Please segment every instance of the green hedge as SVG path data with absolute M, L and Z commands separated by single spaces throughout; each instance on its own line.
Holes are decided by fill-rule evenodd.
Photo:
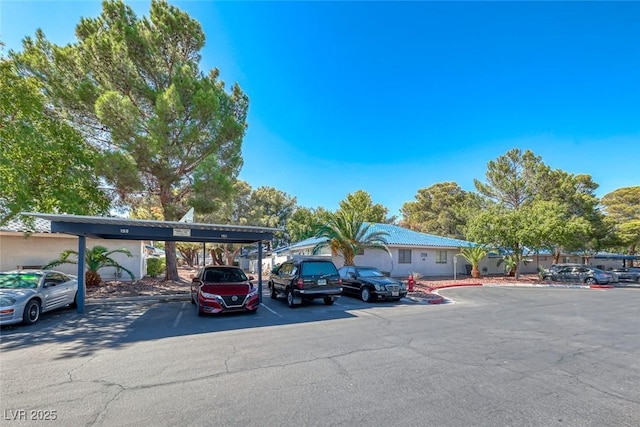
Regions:
M 165 258 L 155 258 L 149 257 L 151 258 L 147 258 L 147 275 L 151 277 L 155 277 L 159 275 L 165 271 Z

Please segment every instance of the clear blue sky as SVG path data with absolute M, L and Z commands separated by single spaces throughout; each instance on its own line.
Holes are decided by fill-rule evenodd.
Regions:
M 513 148 L 530 149 L 548 165 L 575 174 L 590 174 L 599 185 L 599 197 L 620 187 L 640 185 L 640 2 L 243 2 L 171 1 L 202 24 L 207 40 L 201 65 L 204 72 L 217 66 L 228 86 L 237 81 L 250 98 L 249 127 L 243 145 L 244 166 L 239 177 L 254 187 L 271 186 L 296 197 L 300 206 L 336 209 L 346 195 L 361 189 L 371 194 L 374 203 L 381 203 L 394 214 L 421 189 L 443 181 L 455 181 L 465 190 L 474 190 L 473 178 L 484 180 L 487 163 Z M 59 45 L 75 41 L 74 29 L 81 16 L 98 16 L 101 7 L 98 1 L 0 1 L 0 36 L 9 48 L 21 50 L 21 40 L 41 27 L 48 38 Z M 138 16 L 148 15 L 149 1 L 130 1 Z

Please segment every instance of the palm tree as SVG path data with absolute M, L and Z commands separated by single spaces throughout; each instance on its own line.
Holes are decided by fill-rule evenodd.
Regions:
M 504 268 L 505 274 L 511 277 L 515 276 L 518 263 L 516 257 L 510 254 L 504 256 L 497 261 L 497 267 L 504 263 Z
M 479 245 L 471 245 L 467 247 L 460 248 L 460 253 L 466 260 L 470 262 L 472 266 L 471 275 L 474 278 L 480 278 L 480 272 L 478 266 L 481 260 L 487 255 L 487 251 L 485 246 Z
M 131 280 L 135 280 L 134 274 L 129 270 L 121 265 L 110 256 L 116 253 L 122 253 L 129 257 L 133 256 L 128 249 L 118 249 L 109 251 L 105 246 L 96 245 L 90 249 L 88 247 L 85 251 L 85 264 L 87 270 L 85 274 L 85 282 L 86 286 L 97 286 L 102 280 L 98 270 L 104 267 L 114 267 L 124 271 L 129 274 Z M 78 264 L 78 252 L 73 250 L 66 250 L 61 253 L 59 258 L 48 263 L 43 269 L 52 268 L 64 264 Z
M 317 238 L 325 237 L 327 240 L 317 244 L 312 251 L 317 254 L 323 247 L 329 246 L 333 255 L 341 254 L 344 258 L 344 265 L 354 265 L 354 259 L 357 252 L 366 249 L 376 249 L 383 250 L 389 253 L 386 240 L 388 233 L 379 231 L 375 232 L 370 231 L 371 224 L 364 222 L 356 212 L 349 212 L 339 211 L 329 215 L 327 223 L 319 229 L 316 235 Z

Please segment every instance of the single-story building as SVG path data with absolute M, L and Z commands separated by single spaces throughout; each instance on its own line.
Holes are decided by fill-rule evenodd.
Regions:
M 374 266 L 394 277 L 405 278 L 410 274 L 417 273 L 423 276 L 454 276 L 468 274 L 470 267 L 468 261 L 459 255 L 459 248 L 472 245 L 469 241 L 438 236 L 406 229 L 395 225 L 378 223 L 371 225 L 370 232 L 386 231 L 390 254 L 379 250 L 366 250 L 355 257 L 355 264 Z M 40 267 L 59 257 L 60 253 L 68 249 L 77 250 L 77 237 L 69 234 L 52 233 L 50 221 L 35 217 L 32 228 L 15 218 L 0 228 L 0 272 L 20 268 Z M 113 258 L 134 273 L 136 280 L 146 275 L 146 260 L 149 249 L 144 241 L 99 239 L 87 238 L 87 247 L 102 245 L 111 250 L 124 248 L 129 250 L 133 256 L 128 258 L 123 254 L 114 254 Z M 314 247 L 323 239 L 310 238 L 303 241 L 267 252 L 262 259 L 262 269 L 265 273 L 294 255 L 312 255 Z M 578 254 L 562 254 L 559 263 L 581 263 L 605 269 L 617 268 L 632 260 L 639 260 L 640 256 L 600 253 L 587 259 Z M 536 274 L 539 268 L 549 267 L 553 262 L 553 256 L 548 252 L 524 256 L 529 261 L 519 267 L 522 274 Z M 503 265 L 498 266 L 500 254 L 492 253 L 478 265 L 482 275 L 504 275 Z M 245 252 L 239 257 L 240 267 L 254 273 L 258 271 L 258 250 Z M 110 267 L 101 269 L 100 273 L 104 280 L 130 280 L 127 274 Z M 69 264 L 56 267 L 60 271 L 73 275 L 77 274 L 77 266 Z M 345 263 L 339 254 L 331 258 L 339 268 Z M 319 255 L 331 256 L 330 249 L 326 246 Z
M 18 219 L 14 218 L 4 225 L 0 226 L 0 271 L 5 271 L 17 269 L 38 268 L 58 258 L 64 250 L 78 250 L 77 236 L 60 233 L 52 233 L 50 221 L 35 217 L 33 226 L 28 226 Z M 113 259 L 133 273 L 136 279 L 142 278 L 146 273 L 146 249 L 143 241 L 121 240 L 111 240 L 87 238 L 86 244 L 88 248 L 98 245 L 104 246 L 110 250 L 125 249 L 131 251 L 132 257 L 128 257 L 124 254 L 117 253 L 112 255 Z M 98 271 L 103 280 L 118 280 L 127 281 L 131 280 L 128 274 L 109 266 Z M 77 266 L 72 264 L 63 264 L 54 268 L 70 275 L 77 275 Z
M 392 277 L 405 278 L 414 272 L 424 276 L 457 276 L 470 274 L 470 264 L 460 253 L 460 248 L 476 244 L 469 241 L 439 236 L 410 230 L 396 225 L 376 223 L 371 225 L 370 232 L 384 232 L 388 234 L 387 241 L 390 254 L 384 251 L 366 249 L 363 253 L 357 254 L 354 261 L 356 265 L 376 267 Z M 270 265 L 276 265 L 293 256 L 300 255 L 314 255 L 313 251 L 317 244 L 327 240 L 324 238 L 313 237 L 273 251 Z M 622 255 L 598 254 L 588 258 L 575 254 L 562 254 L 559 263 L 580 263 L 605 269 L 622 267 Z M 524 256 L 525 262 L 521 263 L 519 268 L 520 274 L 537 274 L 540 268 L 547 268 L 553 264 L 553 256 L 549 253 L 531 253 Z M 483 276 L 500 275 L 505 274 L 504 263 L 498 263 L 503 256 L 493 251 L 479 263 L 479 269 Z M 342 255 L 332 256 L 330 248 L 324 247 L 317 255 L 331 256 L 338 269 L 345 264 Z M 268 263 L 268 256 L 263 260 Z
M 459 248 L 474 244 L 464 240 L 438 236 L 415 231 L 391 224 L 374 223 L 370 225 L 369 232 L 382 232 L 387 233 L 386 239 L 390 254 L 382 250 L 365 249 L 362 253 L 356 254 L 354 261 L 358 265 L 376 267 L 387 274 L 393 277 L 405 278 L 414 273 L 418 273 L 422 276 L 453 276 L 455 270 L 458 275 L 467 274 L 466 260 L 459 256 Z M 287 257 L 298 255 L 313 255 L 313 249 L 320 243 L 327 239 L 312 237 L 284 248 L 278 249 L 277 253 L 281 261 Z M 324 247 L 317 255 L 331 256 L 338 269 L 344 265 L 344 259 L 340 254 L 332 256 L 330 248 Z

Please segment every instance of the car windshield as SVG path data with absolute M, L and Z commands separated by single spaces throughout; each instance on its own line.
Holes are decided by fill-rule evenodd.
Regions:
M 218 269 L 208 269 L 205 271 L 203 281 L 210 283 L 226 283 L 243 282 L 248 281 L 247 277 L 242 270 L 237 269 L 223 268 Z
M 384 277 L 384 274 L 378 270 L 374 268 L 362 268 L 358 269 L 358 275 L 362 277 Z
M 37 288 L 41 275 L 37 273 L 0 273 L 0 289 L 26 289 L 30 288 L 33 289 Z
M 313 276 L 320 275 L 318 276 L 334 275 L 338 275 L 337 270 L 335 266 L 332 262 L 327 262 L 319 261 L 317 262 L 307 262 L 303 263 L 302 270 L 302 274 L 306 276 Z

